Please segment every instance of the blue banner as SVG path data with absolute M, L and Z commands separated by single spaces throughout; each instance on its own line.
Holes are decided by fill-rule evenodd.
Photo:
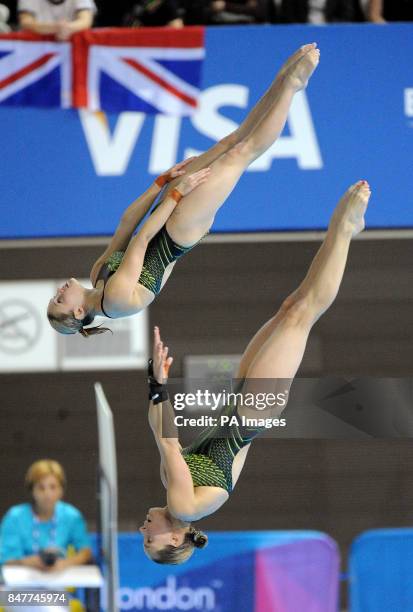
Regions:
M 318 612 L 336 612 L 338 603 L 339 555 L 336 543 L 323 533 L 312 531 L 291 531 L 279 532 L 264 531 L 260 532 L 237 532 L 209 533 L 209 545 L 201 550 L 196 550 L 189 561 L 177 566 L 156 564 L 147 558 L 142 549 L 142 537 L 137 534 L 119 534 L 120 575 L 119 608 L 122 612 L 136 612 L 140 610 L 179 610 L 225 612 Z
M 238 126 L 271 81 L 285 58 L 303 43 L 317 41 L 321 51 L 321 61 L 306 91 L 296 96 L 285 130 L 276 144 L 251 166 L 217 216 L 213 230 L 219 232 L 310 230 L 325 228 L 335 204 L 348 185 L 360 179 L 368 179 L 373 192 L 366 220 L 368 228 L 413 228 L 413 207 L 411 203 L 411 162 L 413 150 L 413 74 L 411 68 L 413 53 L 413 26 L 408 24 L 380 26 L 361 24 L 322 27 L 298 26 L 256 26 L 208 28 L 206 32 L 206 52 L 200 110 L 191 118 L 146 115 L 142 113 L 123 113 L 119 115 L 95 115 L 85 111 L 0 108 L 2 146 L 0 167 L 1 195 L 3 212 L 0 238 L 109 235 L 113 232 L 124 208 L 145 189 L 157 174 L 186 156 L 202 152 Z

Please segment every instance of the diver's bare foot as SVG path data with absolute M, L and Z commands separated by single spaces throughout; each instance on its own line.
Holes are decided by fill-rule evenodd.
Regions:
M 364 215 L 366 211 L 371 193 L 369 185 L 366 181 L 360 181 L 350 187 L 339 202 L 334 212 L 330 223 L 330 227 L 336 227 L 350 233 L 354 236 L 363 231 L 365 224 Z
M 316 43 L 309 43 L 311 44 L 306 44 L 302 46 L 291 55 L 285 62 L 282 66 L 277 76 L 277 81 L 282 79 L 290 68 L 304 55 L 311 49 L 316 47 Z
M 285 77 L 296 92 L 306 87 L 311 76 L 319 62 L 320 56 L 320 50 L 313 46 L 302 55 L 295 63 L 291 65 L 285 74 Z

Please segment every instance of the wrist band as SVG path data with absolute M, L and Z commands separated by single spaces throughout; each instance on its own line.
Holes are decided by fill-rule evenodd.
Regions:
M 179 190 L 175 188 L 172 191 L 169 195 L 169 197 L 173 199 L 177 204 L 181 200 L 183 196 L 179 191 Z
M 149 395 L 149 399 L 155 405 L 164 401 L 168 400 L 169 396 L 166 386 L 160 383 L 154 378 L 153 371 L 153 360 L 149 358 L 148 363 L 148 375 Z
M 154 180 L 155 184 L 161 188 L 163 188 L 168 181 L 166 175 L 160 175 Z
M 149 384 L 149 392 L 148 399 L 153 402 L 154 406 L 169 399 L 167 388 L 162 385 L 156 384 L 158 385 L 153 385 Z

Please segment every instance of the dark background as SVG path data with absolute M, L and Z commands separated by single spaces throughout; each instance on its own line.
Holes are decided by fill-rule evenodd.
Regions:
M 148 506 L 166 503 L 159 477 L 159 458 L 147 422 L 146 380 L 144 371 L 92 372 L 2 375 L 0 379 L 1 409 L 0 515 L 11 505 L 24 500 L 23 477 L 30 462 L 43 457 L 55 458 L 65 466 L 69 482 L 66 499 L 83 510 L 91 528 L 95 527 L 97 441 L 93 381 L 101 381 L 114 413 L 118 453 L 120 530 L 135 530 L 144 516 Z M 410 439 L 323 440 L 283 440 L 265 439 L 254 442 L 242 475 L 228 503 L 214 515 L 198 523 L 203 530 L 316 529 L 325 531 L 338 541 L 344 556 L 352 539 L 364 529 L 412 525 L 413 510 L 413 445 Z M 167 285 L 150 310 L 150 325 L 159 325 L 175 359 L 172 376 L 182 376 L 182 357 L 187 354 L 241 353 L 253 333 L 275 312 L 284 297 L 298 285 L 320 243 L 314 242 L 277 242 L 223 243 L 213 236 L 180 261 Z M 413 352 L 413 273 L 412 268 L 413 240 L 361 240 L 353 242 L 342 287 L 335 303 L 316 325 L 300 372 L 301 376 L 362 376 L 411 377 Z M 0 276 L 3 280 L 84 277 L 103 247 L 76 247 L 5 249 L 0 251 Z

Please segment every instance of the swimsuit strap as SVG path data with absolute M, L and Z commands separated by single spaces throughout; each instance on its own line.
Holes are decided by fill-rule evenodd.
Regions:
M 103 306 L 104 297 L 104 293 L 106 285 L 105 284 L 102 292 L 101 303 L 100 302 L 101 309 L 104 315 L 109 318 L 114 318 L 107 314 Z
M 108 265 L 108 262 L 105 262 L 100 269 L 95 282 L 95 288 L 99 280 L 103 280 L 103 287 L 102 296 L 100 300 L 100 306 L 104 315 L 109 319 L 113 319 L 106 311 L 103 306 L 103 301 L 105 298 L 105 294 L 106 284 L 109 279 L 116 270 L 111 270 Z M 108 261 L 110 261 L 110 257 L 109 259 Z M 119 266 L 119 262 L 118 263 Z

